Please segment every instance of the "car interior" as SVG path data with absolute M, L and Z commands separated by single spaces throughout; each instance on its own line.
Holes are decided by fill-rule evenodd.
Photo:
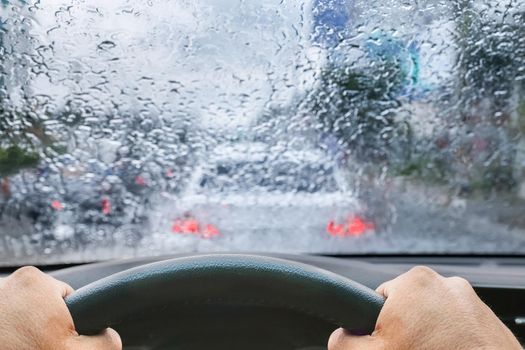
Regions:
M 461 276 L 468 280 L 482 299 L 514 333 L 521 341 L 525 340 L 525 274 L 522 257 L 479 257 L 445 256 L 423 257 L 389 256 L 335 257 L 311 255 L 273 254 L 240 254 L 187 254 L 149 258 L 110 261 L 49 270 L 52 276 L 68 283 L 77 290 L 67 301 L 78 327 L 91 335 L 110 325 L 121 334 L 125 349 L 202 349 L 212 347 L 218 349 L 242 349 L 248 347 L 255 349 L 326 349 L 327 338 L 335 328 L 342 326 L 362 334 L 372 331 L 383 301 L 373 290 L 381 284 L 418 265 L 430 266 L 444 276 Z
M 64 299 L 80 335 L 95 335 L 110 326 L 120 333 L 125 350 L 211 349 L 238 350 L 325 350 L 331 333 L 341 327 L 356 335 L 371 335 L 386 300 L 375 291 L 381 284 L 423 264 L 446 277 L 463 277 L 525 347 L 525 0 L 1 0 L 0 5 L 0 278 L 31 264 L 76 289 Z

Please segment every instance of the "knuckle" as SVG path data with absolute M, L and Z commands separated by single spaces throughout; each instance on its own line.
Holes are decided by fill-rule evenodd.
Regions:
M 409 272 L 410 274 L 420 278 L 423 277 L 429 278 L 438 276 L 437 275 L 437 273 L 433 270 L 425 266 L 417 266 L 412 268 Z
M 414 286 L 427 287 L 433 284 L 438 280 L 440 276 L 433 270 L 427 267 L 423 266 L 416 266 L 410 270 L 407 274 L 408 278 L 406 282 Z
M 35 267 L 31 266 L 27 266 L 19 269 L 13 273 L 13 277 L 18 278 L 16 279 L 30 280 L 30 281 L 39 279 L 43 274 L 40 270 Z
M 45 283 L 45 274 L 38 269 L 31 266 L 26 266 L 28 267 L 23 267 L 14 272 L 11 276 L 6 279 L 7 283 L 10 285 L 17 285 L 24 288 L 38 288 Z
M 447 279 L 449 282 L 458 287 L 465 288 L 463 289 L 468 289 L 472 288 L 472 287 L 469 281 L 468 281 L 464 278 L 458 276 L 454 276 Z

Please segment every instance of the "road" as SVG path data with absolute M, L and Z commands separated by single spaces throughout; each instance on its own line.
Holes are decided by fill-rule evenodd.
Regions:
M 469 200 L 442 195 L 439 191 L 405 186 L 391 190 L 389 208 L 395 208 L 395 221 L 388 229 L 370 232 L 358 237 L 333 237 L 326 233 L 326 227 L 304 225 L 315 215 L 312 211 L 298 212 L 281 225 L 265 225 L 264 220 L 270 222 L 277 217 L 274 212 L 270 218 L 265 210 L 245 213 L 247 223 L 254 222 L 242 232 L 234 232 L 222 227 L 219 237 L 208 239 L 191 235 L 175 234 L 168 229 L 152 232 L 149 224 L 114 227 L 107 225 L 94 227 L 83 233 L 84 237 L 72 233 L 61 240 L 47 238 L 37 234 L 30 234 L 35 231 L 27 218 L 16 219 L 3 217 L 0 223 L 0 265 L 43 264 L 89 261 L 129 257 L 200 251 L 205 252 L 244 251 L 343 254 L 365 254 L 369 253 L 390 254 L 418 253 L 425 254 L 483 253 L 496 254 L 525 254 L 525 226 L 521 215 L 524 211 L 523 203 L 513 204 L 496 200 L 489 201 L 478 199 Z M 62 230 L 72 229 L 65 226 Z

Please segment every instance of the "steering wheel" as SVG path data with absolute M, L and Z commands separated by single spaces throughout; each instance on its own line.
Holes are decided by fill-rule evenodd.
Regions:
M 151 349 L 172 348 L 166 337 L 175 339 L 182 336 L 187 344 L 181 348 L 201 348 L 206 343 L 207 333 L 212 337 L 213 329 L 223 335 L 224 348 L 236 348 L 233 337 L 237 339 L 236 330 L 247 332 L 246 338 L 258 335 L 262 338 L 277 337 L 279 331 L 295 333 L 291 329 L 306 327 L 304 337 L 316 335 L 325 344 L 330 331 L 340 326 L 356 334 L 371 334 L 384 301 L 382 297 L 372 290 L 336 274 L 308 265 L 275 258 L 244 255 L 206 255 L 174 259 L 145 265 L 127 270 L 99 280 L 79 289 L 66 298 L 66 303 L 71 313 L 78 333 L 88 335 L 95 334 L 109 326 L 122 333 L 125 346 L 128 338 L 132 342 Z M 301 331 L 297 329 L 295 339 L 280 339 L 289 343 L 285 348 L 305 348 L 306 344 L 297 339 Z M 321 335 L 314 330 L 315 324 L 322 325 Z M 219 342 L 214 342 L 214 348 L 222 348 Z M 225 329 L 229 324 L 231 333 Z M 161 336 L 159 328 L 164 329 Z M 281 348 L 274 344 L 272 348 Z M 258 348 L 251 345 L 246 348 Z M 261 317 L 265 322 L 258 322 Z

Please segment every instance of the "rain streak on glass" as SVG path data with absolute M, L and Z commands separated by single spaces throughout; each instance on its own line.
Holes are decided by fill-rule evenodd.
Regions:
M 525 4 L 514 0 L 369 0 L 198 0 L 154 1 L 2 0 L 0 8 L 0 265 L 81 261 L 193 251 L 252 251 L 332 253 L 525 253 L 525 75 Z

